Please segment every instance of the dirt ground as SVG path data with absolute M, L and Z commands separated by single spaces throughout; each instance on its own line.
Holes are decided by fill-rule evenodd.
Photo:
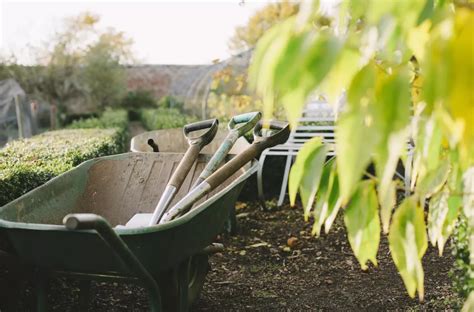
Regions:
M 452 289 L 448 273 L 452 266 L 453 258 L 447 251 L 444 257 L 439 257 L 436 250 L 430 247 L 423 260 L 425 271 L 425 299 L 423 303 L 409 297 L 390 257 L 387 240 L 383 239 L 378 255 L 379 266 L 362 271 L 353 255 L 346 237 L 342 219 L 338 218 L 330 233 L 319 238 L 310 236 L 311 223 L 304 223 L 300 209 L 293 209 L 287 206 L 267 212 L 261 211 L 257 204 L 238 204 L 239 233 L 235 236 L 223 235 L 219 239 L 225 246 L 225 251 L 211 256 L 211 270 L 208 275 L 200 298 L 193 307 L 191 311 L 425 311 L 458 310 L 460 301 Z M 146 311 L 148 307 L 146 292 L 138 286 L 102 282 L 93 284 L 88 311 Z M 48 301 L 53 311 L 77 311 L 78 285 L 76 281 L 59 279 L 52 282 Z M 26 287 L 23 292 L 21 301 L 15 311 L 32 311 L 33 299 L 31 288 Z
M 448 273 L 452 266 L 453 258 L 447 251 L 444 257 L 439 257 L 436 250 L 430 247 L 423 259 L 425 274 L 425 300 L 422 304 L 416 299 L 411 299 L 407 294 L 390 256 L 387 239 L 382 240 L 377 259 L 379 263 L 378 267 L 371 266 L 367 271 L 362 271 L 350 248 L 341 216 L 328 234 L 317 238 L 310 236 L 312 224 L 303 221 L 301 209 L 293 209 L 287 206 L 270 212 L 263 212 L 254 204 L 239 210 L 240 235 L 232 237 L 223 237 L 222 241 L 226 247 L 226 253 L 214 255 L 211 260 L 212 270 L 209 274 L 200 299 L 195 307 L 195 311 L 266 311 L 270 310 L 283 311 L 423 311 L 455 310 L 459 304 L 459 299 L 452 289 Z M 295 242 L 293 248 L 287 248 L 290 237 Z

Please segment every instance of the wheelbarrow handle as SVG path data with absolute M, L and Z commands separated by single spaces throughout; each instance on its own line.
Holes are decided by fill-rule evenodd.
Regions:
M 69 214 L 64 217 L 63 222 L 67 229 L 72 230 L 84 230 L 97 229 L 104 226 L 108 226 L 108 222 L 103 218 L 95 214 L 87 213 L 80 213 L 76 214 Z
M 217 119 L 208 119 L 210 120 L 199 121 L 194 123 L 188 124 L 183 127 L 183 132 L 189 143 L 193 145 L 199 145 L 201 148 L 211 142 L 215 136 L 217 132 L 219 123 Z M 199 130 L 203 130 L 208 129 L 205 133 L 197 137 L 192 138 L 188 135 L 191 133 Z
M 255 139 L 251 146 L 240 154 L 233 158 L 201 183 L 183 198 L 163 216 L 159 224 L 169 221 L 178 216 L 183 214 L 198 200 L 215 188 L 221 184 L 243 166 L 254 158 L 265 149 L 286 142 L 290 134 L 290 129 L 288 124 L 286 123 L 274 121 L 269 122 L 270 129 L 278 131 L 270 136 L 262 136 L 262 122 L 260 121 L 254 131 L 254 135 Z
M 149 291 L 152 311 L 161 311 L 161 297 L 159 287 L 155 280 L 146 268 L 129 248 L 119 235 L 115 232 L 106 219 L 98 215 L 89 213 L 79 213 L 77 214 L 69 214 L 64 217 L 63 223 L 68 230 L 96 230 L 99 235 L 102 239 L 111 249 L 120 260 L 138 277 L 143 281 L 148 291 Z
M 249 131 L 254 128 L 257 123 L 261 118 L 262 114 L 259 112 L 251 112 L 249 113 L 242 114 L 232 117 L 228 125 L 228 129 L 232 131 L 233 130 L 237 130 L 240 137 Z M 239 124 L 243 124 L 237 127 L 235 127 Z

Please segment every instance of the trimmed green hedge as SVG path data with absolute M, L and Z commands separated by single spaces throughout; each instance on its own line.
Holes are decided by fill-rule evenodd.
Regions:
M 85 119 L 81 119 L 73 121 L 67 128 L 74 129 L 84 129 L 99 128 L 103 129 L 112 128 L 126 129 L 128 125 L 128 115 L 126 110 L 122 109 L 116 110 L 106 110 L 102 113 L 100 117 L 94 117 Z
M 67 128 L 72 129 L 116 129 L 121 138 L 121 144 L 125 146 L 128 139 L 128 115 L 127 111 L 123 109 L 119 109 L 113 110 L 107 109 L 102 113 L 100 117 L 95 117 L 77 120 L 72 122 Z
M 119 129 L 67 129 L 47 132 L 29 139 L 14 141 L 10 143 L 0 151 L 0 206 L 43 184 L 52 178 L 70 169 L 84 161 L 96 157 L 120 153 L 124 151 L 123 131 Z
M 198 120 L 194 117 L 187 116 L 179 111 L 180 110 L 172 109 L 159 108 L 157 109 L 145 109 L 141 110 L 140 114 L 140 118 L 142 122 L 146 129 L 151 130 L 165 129 L 172 128 L 178 128 L 188 123 Z

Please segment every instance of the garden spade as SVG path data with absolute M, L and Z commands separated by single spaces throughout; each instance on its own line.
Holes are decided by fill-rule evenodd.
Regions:
M 242 114 L 232 117 L 228 124 L 228 129 L 229 131 L 226 137 L 218 149 L 208 163 L 195 182 L 191 189 L 193 189 L 213 173 L 217 169 L 233 146 L 237 139 L 249 131 L 254 128 L 257 123 L 261 118 L 261 112 L 252 112 L 248 113 Z
M 247 163 L 256 157 L 260 153 L 267 148 L 286 142 L 290 134 L 290 129 L 287 123 L 276 121 L 269 121 L 269 129 L 276 131 L 268 136 L 262 136 L 262 122 L 260 121 L 254 129 L 254 142 L 244 151 L 232 159 L 208 177 L 192 190 L 167 212 L 163 216 L 159 223 L 161 224 L 170 221 L 179 216 L 184 214 L 189 211 L 193 204 L 217 187 Z
M 157 205 L 149 222 L 149 225 L 155 225 L 165 212 L 171 202 L 181 186 L 203 147 L 210 143 L 216 135 L 218 128 L 218 119 L 209 119 L 211 120 L 202 121 L 190 124 L 184 126 L 183 130 L 184 134 L 188 141 L 189 146 L 178 166 L 171 177 Z M 191 133 L 199 130 L 203 130 L 208 129 L 206 132 L 199 136 L 195 137 L 191 137 Z

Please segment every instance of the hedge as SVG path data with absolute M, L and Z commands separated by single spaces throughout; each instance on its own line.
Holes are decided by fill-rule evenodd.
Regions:
M 67 128 L 72 129 L 84 129 L 99 128 L 103 129 L 116 128 L 123 130 L 126 130 L 128 125 L 128 115 L 126 110 L 122 109 L 115 110 L 106 110 L 102 113 L 100 117 L 94 117 L 85 119 L 81 119 L 73 121 Z
M 126 110 L 122 109 L 110 110 L 112 109 L 107 109 L 102 113 L 100 117 L 94 117 L 85 119 L 81 119 L 73 121 L 67 128 L 72 129 L 117 129 L 119 134 L 121 137 L 121 143 L 124 147 L 128 138 L 128 114 Z
M 84 161 L 96 157 L 124 152 L 123 130 L 119 129 L 65 129 L 67 130 L 50 131 L 28 139 L 13 141 L 0 150 L 0 207 L 27 192 L 43 184 L 52 178 L 70 169 Z
M 191 117 L 186 115 L 175 109 L 157 108 L 159 109 L 144 109 L 140 111 L 140 119 L 146 129 L 151 130 L 165 129 L 172 128 L 176 128 L 181 127 L 186 124 L 198 120 L 194 117 Z

